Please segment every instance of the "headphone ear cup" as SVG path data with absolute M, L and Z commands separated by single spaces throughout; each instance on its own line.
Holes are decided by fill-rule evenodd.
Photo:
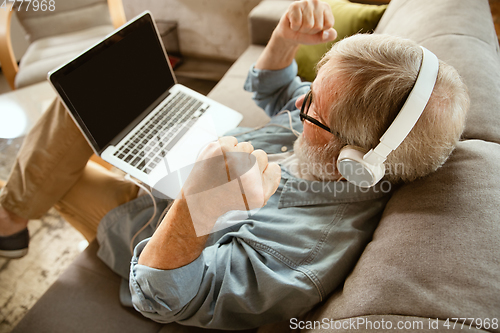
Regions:
M 347 145 L 341 149 L 336 164 L 339 172 L 346 180 L 355 185 L 366 188 L 371 187 L 378 183 L 383 177 L 385 173 L 385 164 L 374 165 L 367 163 L 363 158 L 367 151 L 360 147 Z

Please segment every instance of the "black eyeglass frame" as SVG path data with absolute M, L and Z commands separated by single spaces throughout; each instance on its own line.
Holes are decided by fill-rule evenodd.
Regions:
M 312 92 L 313 91 L 309 90 L 304 99 L 300 112 L 300 119 L 303 123 L 306 119 L 307 120 L 317 126 L 331 133 L 333 133 L 331 129 L 317 120 L 307 115 L 310 105 L 312 102 Z

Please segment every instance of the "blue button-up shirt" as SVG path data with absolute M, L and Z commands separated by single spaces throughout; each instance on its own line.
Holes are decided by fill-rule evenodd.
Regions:
M 150 238 L 141 241 L 135 248 L 129 275 L 133 306 L 145 316 L 159 322 L 178 322 L 182 324 L 210 328 L 235 329 L 251 328 L 301 315 L 323 300 L 333 291 L 341 285 L 356 263 L 366 245 L 370 241 L 390 194 L 390 184 L 382 184 L 369 189 L 359 188 L 344 181 L 336 182 L 310 181 L 293 177 L 283 166 L 279 188 L 265 206 L 247 219 L 231 221 L 231 227 L 211 234 L 201 255 L 189 264 L 174 270 L 159 270 L 138 264 L 138 258 Z M 294 63 L 281 71 L 272 71 L 251 69 L 244 88 L 254 93 L 254 99 L 272 118 L 269 124 L 257 130 L 240 128 L 234 133 L 240 142 L 250 140 L 254 146 L 272 154 L 281 152 L 284 145 L 291 151 L 296 137 L 290 130 L 290 120 L 287 113 L 277 114 L 283 110 L 291 110 L 292 124 L 296 130 L 301 131 L 302 127 L 294 101 L 308 90 L 310 83 L 303 83 L 296 75 L 297 69 Z M 118 208 L 108 214 L 100 224 L 98 237 L 101 247 L 99 255 L 117 272 L 126 277 L 128 267 L 125 263 L 129 238 L 148 220 L 151 209 L 148 197 L 141 197 L 136 200 Z M 140 234 L 142 238 L 150 236 L 154 230 L 152 226 Z M 160 211 L 168 202 L 159 202 Z

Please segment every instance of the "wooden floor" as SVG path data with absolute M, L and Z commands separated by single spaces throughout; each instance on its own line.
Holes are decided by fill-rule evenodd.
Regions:
M 59 216 L 55 210 L 51 210 L 39 220 L 30 220 L 29 229 L 31 237 L 29 251 L 25 257 L 15 260 L 0 259 L 0 332 L 5 333 L 10 332 L 25 314 L 85 247 L 86 243 L 82 235 L 78 232 Z

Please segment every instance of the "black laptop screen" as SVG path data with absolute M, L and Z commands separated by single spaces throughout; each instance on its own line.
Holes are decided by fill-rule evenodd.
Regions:
M 146 115 L 144 111 L 152 109 L 166 95 L 169 88 L 174 85 L 174 80 L 167 62 L 165 54 L 158 38 L 150 16 L 146 15 L 110 37 L 66 66 L 59 70 L 57 82 L 51 79 L 82 128 L 91 139 L 100 153 L 109 143 L 127 128 L 141 120 Z

